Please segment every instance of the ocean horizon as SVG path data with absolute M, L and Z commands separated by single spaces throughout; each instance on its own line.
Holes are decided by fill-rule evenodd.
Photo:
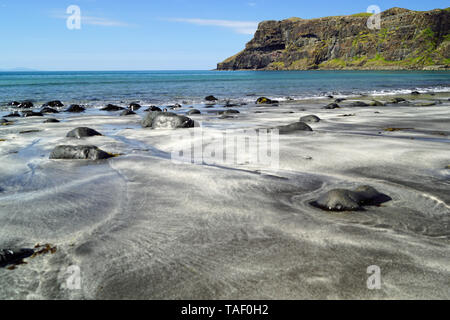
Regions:
M 126 103 L 136 101 L 146 104 L 162 105 L 175 103 L 186 104 L 197 104 L 202 102 L 205 96 L 214 95 L 220 99 L 227 99 L 243 102 L 254 102 L 256 96 L 266 96 L 276 100 L 324 98 L 330 95 L 341 97 L 348 97 L 360 95 L 368 95 L 405 94 L 416 90 L 426 93 L 450 91 L 450 71 L 234 71 L 186 70 L 146 71 L 46 71 L 0 72 L 0 105 L 5 106 L 8 102 L 16 100 L 28 100 L 39 104 L 56 99 L 68 103 L 85 103 L 99 106 L 109 102 Z

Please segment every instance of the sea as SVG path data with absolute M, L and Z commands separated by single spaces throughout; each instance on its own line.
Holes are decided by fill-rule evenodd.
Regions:
M 140 102 L 144 104 L 165 105 L 176 103 L 185 104 L 197 104 L 202 102 L 206 96 L 213 95 L 219 99 L 228 99 L 232 101 L 248 102 L 255 101 L 255 97 L 264 96 L 277 100 L 323 98 L 330 96 L 343 97 L 368 94 L 377 95 L 410 93 L 415 90 L 422 92 L 450 92 L 450 71 L 102 71 L 64 72 L 0 72 L 0 106 L 5 106 L 8 102 L 29 100 L 38 104 L 53 100 L 60 100 L 67 104 L 76 103 L 96 107 L 110 102 L 119 103 Z

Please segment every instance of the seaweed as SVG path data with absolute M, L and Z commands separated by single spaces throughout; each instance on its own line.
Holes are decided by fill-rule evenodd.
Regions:
M 414 128 L 388 128 L 384 129 L 384 131 L 391 132 L 399 131 L 410 130 L 414 130 Z
M 55 254 L 57 250 L 57 247 L 47 243 L 48 244 L 40 245 L 39 243 L 35 245 L 34 249 L 40 249 L 34 253 L 31 257 L 33 259 L 38 256 L 43 255 L 50 253 L 51 254 Z

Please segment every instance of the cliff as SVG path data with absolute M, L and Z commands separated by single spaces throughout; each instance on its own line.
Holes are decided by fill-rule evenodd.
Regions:
M 327 17 L 307 20 L 296 18 L 279 21 L 265 21 L 260 23 L 253 39 L 248 43 L 243 51 L 218 64 L 217 70 L 306 70 L 315 69 L 336 70 L 340 69 L 355 70 L 384 70 L 403 69 L 407 70 L 448 69 L 450 64 L 450 38 L 449 34 L 450 20 L 450 8 L 421 12 L 398 8 L 393 8 L 381 13 L 381 29 L 369 29 L 366 24 L 370 14 L 359 14 L 348 16 Z

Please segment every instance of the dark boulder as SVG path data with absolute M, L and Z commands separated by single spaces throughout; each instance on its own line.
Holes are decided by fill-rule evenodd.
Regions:
M 60 121 L 54 118 L 50 118 L 48 119 L 47 119 L 43 122 L 46 123 L 59 123 Z
M 392 200 L 391 198 L 379 192 L 371 186 L 361 186 L 354 190 L 340 189 L 334 189 L 321 196 L 317 201 L 312 203 L 315 206 L 325 210 L 334 211 L 352 211 L 361 210 L 363 205 L 377 205 Z
M 209 102 L 213 102 L 218 101 L 218 99 L 211 95 L 206 97 L 205 96 L 205 100 Z
M 308 123 L 316 123 L 321 121 L 322 120 L 318 117 L 314 115 L 310 115 L 302 117 L 301 117 L 299 121 L 301 122 Z
M 7 106 L 14 107 L 18 107 L 21 103 L 17 101 L 12 101 L 8 103 Z
M 162 109 L 158 107 L 154 106 L 150 106 L 150 107 L 143 111 L 148 112 L 153 112 L 155 111 L 162 112 Z
M 224 106 L 224 107 L 229 108 L 236 107 L 240 107 L 241 105 L 239 104 L 227 102 Z
M 156 117 L 158 115 L 164 112 L 160 111 L 149 111 L 149 112 L 144 118 L 141 123 L 141 125 L 145 128 L 151 128 L 153 123 L 153 121 Z
M 10 118 L 17 117 L 21 117 L 19 113 L 20 112 L 15 111 L 17 112 L 13 112 L 9 114 L 4 116 L 4 118 Z
M 237 110 L 233 109 L 228 109 L 230 110 L 220 111 L 217 113 L 220 115 L 226 115 L 239 114 L 241 113 Z
M 172 113 L 158 113 L 154 118 L 152 122 L 152 129 L 168 129 L 185 128 L 189 128 L 194 127 L 194 121 L 188 117 L 182 116 Z
M 33 249 L 17 249 L 19 250 L 11 249 L 1 249 L 0 252 L 0 267 L 6 267 L 6 266 L 20 263 L 22 260 L 31 256 L 35 253 Z
M 193 110 L 189 110 L 187 113 L 187 115 L 198 115 L 202 113 L 200 111 L 196 109 L 191 109 Z
M 141 105 L 137 103 L 131 103 L 128 108 L 130 108 L 128 109 L 132 111 L 136 111 L 140 109 L 141 109 Z
M 397 104 L 402 102 L 406 102 L 406 99 L 397 97 L 392 99 L 389 101 L 393 104 Z
M 278 101 L 272 100 L 268 98 L 265 97 L 261 97 L 256 100 L 256 104 L 274 104 L 278 103 Z
M 103 135 L 93 129 L 85 127 L 79 127 L 69 132 L 67 135 L 68 138 L 75 138 L 80 139 L 86 137 L 99 136 Z
M 43 114 L 41 112 L 27 111 L 23 111 L 22 114 L 23 117 L 43 117 Z
M 72 113 L 80 113 L 85 112 L 86 109 L 85 108 L 81 106 L 76 104 L 72 104 L 70 107 L 65 110 L 65 112 Z
M 62 145 L 55 148 L 50 155 L 50 159 L 59 160 L 57 159 L 64 160 L 95 160 L 108 159 L 114 156 L 102 150 L 95 146 L 87 145 L 89 146 L 76 146 Z
M 58 113 L 60 112 L 50 107 L 45 107 L 43 108 L 42 108 L 40 112 L 44 114 L 53 114 Z
M 125 109 L 122 107 L 110 104 L 107 105 L 107 106 L 99 110 L 104 111 L 112 112 L 119 111 L 121 111 Z
M 420 95 L 421 93 L 417 91 L 412 91 L 411 94 L 414 95 Z
M 177 109 L 181 109 L 182 107 L 182 105 L 177 103 L 176 104 L 169 106 L 167 106 L 167 109 L 173 110 Z
M 355 107 L 364 107 L 371 106 L 367 103 L 362 101 L 357 101 L 350 103 L 350 106 Z
M 309 131 L 309 132 L 313 131 L 312 128 L 305 123 L 303 122 L 295 122 L 297 123 L 289 124 L 290 125 L 276 127 L 275 129 L 278 129 L 280 134 L 285 134 L 294 133 L 298 131 Z
M 18 108 L 25 108 L 30 109 L 28 108 L 33 108 L 34 104 L 30 101 L 25 101 L 21 103 L 18 106 Z
M 136 115 L 137 114 L 133 111 L 128 109 L 125 110 L 119 115 L 122 116 Z
M 331 103 L 321 109 L 327 109 L 329 110 L 341 108 L 340 107 L 337 103 Z
M 335 103 L 340 103 L 346 100 L 345 98 L 337 98 L 339 99 L 335 99 Z
M 64 107 L 64 105 L 61 101 L 57 100 L 53 101 L 51 101 L 44 104 L 42 107 L 46 107 L 57 108 Z

